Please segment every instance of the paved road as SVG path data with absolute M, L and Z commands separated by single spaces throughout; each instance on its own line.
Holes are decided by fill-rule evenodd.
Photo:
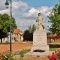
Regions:
M 26 48 L 31 48 L 32 44 L 32 42 L 24 42 L 22 43 L 13 43 L 12 46 L 12 51 L 14 51 Z M 10 49 L 10 44 L 0 44 L 0 52 L 6 51 Z

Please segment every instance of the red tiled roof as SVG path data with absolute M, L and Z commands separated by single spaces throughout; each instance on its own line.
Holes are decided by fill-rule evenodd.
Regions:
M 22 34 L 20 33 L 24 34 L 23 33 L 20 29 L 14 29 L 13 33 L 18 34 Z
M 57 34 L 51 34 L 46 37 L 50 38 L 54 38 L 57 37 Z

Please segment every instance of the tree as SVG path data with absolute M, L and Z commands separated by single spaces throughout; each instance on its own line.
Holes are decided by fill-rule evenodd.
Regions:
M 7 37 L 8 36 L 8 32 L 10 32 L 10 16 L 7 14 L 0 14 L 0 36 L 1 42 L 2 44 L 2 39 L 3 37 Z M 14 18 L 12 16 L 11 25 L 11 30 L 12 32 L 14 28 L 17 28 L 16 23 Z
M 25 30 L 24 32 L 23 39 L 24 37 L 24 41 L 32 41 L 33 39 L 33 33 L 30 33 L 29 30 Z
M 31 41 L 33 40 L 33 34 L 36 29 L 35 25 L 33 23 L 33 25 L 28 27 L 28 28 L 29 29 L 24 31 L 24 37 L 23 35 L 24 39 L 24 40 Z
M 58 35 L 60 34 L 60 4 L 56 4 L 53 8 L 51 14 L 47 17 L 49 18 L 51 23 L 52 23 L 50 28 L 49 29 L 51 32 L 52 33 L 56 34 L 55 33 Z
M 29 40 L 29 30 L 25 30 L 24 33 L 23 38 L 24 36 L 24 41 L 27 40 Z
M 36 27 L 33 23 L 32 27 L 31 24 L 28 28 L 29 32 L 32 33 L 36 30 Z

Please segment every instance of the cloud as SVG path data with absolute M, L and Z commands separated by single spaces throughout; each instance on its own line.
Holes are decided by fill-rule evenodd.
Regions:
M 25 22 L 24 24 L 27 22 L 28 22 L 28 19 L 32 19 L 30 20 L 32 23 L 30 25 L 33 24 L 33 21 L 35 22 L 34 24 L 36 24 L 35 20 L 36 22 L 37 16 L 39 12 L 42 13 L 43 17 L 44 15 L 44 19 L 46 30 L 48 25 L 49 27 L 50 24 L 48 22 L 49 19 L 47 19 L 47 14 L 48 16 L 51 12 L 52 7 L 44 6 L 40 6 L 42 7 L 34 8 L 35 7 L 30 8 L 27 12 L 23 14 L 23 16 L 26 20 L 26 22 L 24 21 L 23 20 L 21 21 Z M 28 26 L 29 24 L 30 23 L 27 24 Z M 25 26 L 26 25 L 24 25 L 24 26 Z
M 22 15 L 25 13 L 28 8 L 28 6 L 25 2 L 19 1 L 16 2 L 15 0 L 12 5 L 13 7 L 13 12 L 12 10 L 13 14 L 13 15 L 16 19 L 20 18 L 21 20 Z
M 39 12 L 43 14 L 44 18 L 45 17 L 51 13 L 51 11 L 52 7 L 45 6 L 37 7 L 38 8 L 29 6 L 28 7 L 27 3 L 22 1 L 23 0 L 20 0 L 16 1 L 18 0 L 13 0 L 12 5 L 12 9 L 13 7 L 12 12 L 12 13 L 16 20 L 16 23 L 18 27 L 23 29 L 29 26 L 29 25 L 36 24 L 36 19 Z M 9 14 L 10 13 L 10 9 L 9 8 L 7 9 L 1 7 L 2 4 L 2 7 L 4 3 L 3 0 L 2 1 L 2 3 L 0 5 L 0 14 L 7 13 Z M 48 25 L 48 23 L 45 24 Z M 47 21 L 46 19 L 45 22 Z M 3 10 L 2 11 L 2 9 L 3 9 Z
M 0 10 L 4 10 L 5 8 L 5 0 L 0 0 Z
M 20 20 L 16 21 L 17 24 L 21 26 L 29 26 L 33 24 L 35 24 L 35 22 L 32 18 L 32 21 L 31 19 L 27 20 L 25 19 Z
M 12 4 L 13 8 L 15 9 L 19 9 L 20 8 L 24 10 L 27 6 L 28 7 L 26 3 L 21 1 L 16 1 L 18 2 L 14 1 Z
M 23 17 L 27 18 L 31 17 L 29 18 L 36 17 L 39 10 L 34 8 L 31 8 L 28 12 L 23 14 Z
M 45 16 L 49 15 L 51 13 L 52 7 L 45 6 L 41 6 L 41 8 L 39 8 L 39 11 Z
M 35 20 L 31 19 L 28 20 L 24 19 L 18 19 L 20 20 L 16 20 L 16 21 L 18 28 L 22 29 L 23 31 L 29 28 L 27 27 L 36 23 Z
M 4 9 L 6 10 L 2 10 L 1 9 L 0 14 L 8 13 L 9 11 L 9 9 Z
M 45 16 L 49 15 L 51 12 L 51 7 L 46 6 L 42 6 L 38 8 L 33 8 L 35 7 L 32 8 L 27 12 L 23 14 L 23 17 L 28 18 L 32 18 L 33 16 L 33 18 L 37 17 L 37 15 L 39 12 L 43 14 Z
M 45 6 L 41 6 L 41 8 L 39 8 L 40 12 L 45 16 L 49 15 L 51 12 L 52 7 Z
M 49 7 L 45 6 L 41 6 L 39 9 L 41 13 L 44 13 L 49 10 Z

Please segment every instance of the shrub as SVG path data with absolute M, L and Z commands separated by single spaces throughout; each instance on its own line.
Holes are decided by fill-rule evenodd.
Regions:
M 60 60 L 60 49 L 58 49 L 55 51 L 59 60 Z
M 49 60 L 57 60 L 58 59 L 57 54 L 53 52 L 51 56 L 50 54 L 48 57 Z
M 0 60 L 15 60 L 13 59 L 14 53 L 15 52 L 9 52 L 5 51 L 7 52 L 0 53 Z
M 14 52 L 8 52 L 6 55 L 9 60 L 14 60 L 13 57 L 15 55 Z
M 24 49 L 19 52 L 19 53 L 22 58 L 26 52 L 27 54 L 27 52 L 31 50 L 30 49 Z

